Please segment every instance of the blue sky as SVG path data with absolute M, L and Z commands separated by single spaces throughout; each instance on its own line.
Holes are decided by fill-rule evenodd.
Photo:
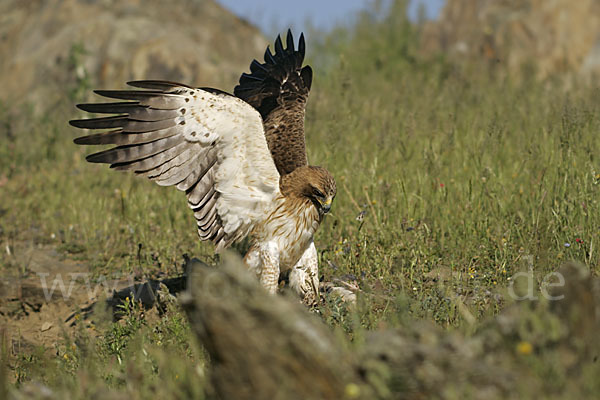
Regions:
M 349 21 L 356 12 L 369 7 L 375 0 L 258 0 L 257 0 L 216 0 L 237 15 L 246 19 L 258 27 L 266 34 L 270 36 L 276 32 L 282 32 L 291 26 L 295 32 L 306 31 L 310 25 L 326 31 L 338 23 Z M 429 18 L 436 18 L 445 0 L 412 0 L 409 9 L 409 14 L 413 17 L 417 15 L 418 4 L 424 4 Z M 388 1 L 382 0 L 383 5 Z

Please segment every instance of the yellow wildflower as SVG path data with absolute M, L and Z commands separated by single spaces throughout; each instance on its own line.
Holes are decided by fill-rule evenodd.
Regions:
M 517 351 L 518 353 L 523 355 L 527 355 L 531 354 L 533 350 L 533 346 L 529 342 L 525 341 L 522 341 L 518 343 L 517 347 Z
M 357 398 L 360 394 L 360 388 L 357 384 L 353 383 L 350 383 L 346 385 L 345 389 L 345 393 L 348 398 Z

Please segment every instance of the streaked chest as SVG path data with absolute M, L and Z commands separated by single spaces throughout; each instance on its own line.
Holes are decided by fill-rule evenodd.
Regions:
M 272 242 L 276 243 L 279 250 L 279 259 L 280 269 L 283 271 L 293 267 L 297 262 L 307 248 L 320 224 L 321 219 L 317 210 L 309 200 L 291 200 L 283 197 L 279 197 L 274 201 L 274 206 L 267 219 L 266 223 L 253 233 L 256 242 Z

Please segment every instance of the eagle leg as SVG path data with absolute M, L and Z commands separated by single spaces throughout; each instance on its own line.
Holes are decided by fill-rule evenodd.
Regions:
M 261 284 L 270 294 L 275 294 L 277 291 L 280 272 L 279 259 L 279 253 L 276 245 L 272 243 L 269 243 L 260 247 L 258 261 L 260 265 L 259 269 L 254 271 L 259 275 L 259 280 Z
M 289 285 L 300 297 L 305 305 L 310 306 L 317 305 L 320 299 L 319 290 L 318 257 L 314 242 L 311 242 L 303 254 L 300 259 L 292 269 L 289 276 Z

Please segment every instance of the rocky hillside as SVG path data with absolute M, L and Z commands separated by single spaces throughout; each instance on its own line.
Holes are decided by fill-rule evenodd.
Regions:
M 484 59 L 513 71 L 531 63 L 535 65 L 537 74 L 542 78 L 551 74 L 573 72 L 584 75 L 600 74 L 600 2 L 593 0 L 448 0 L 439 20 L 426 26 L 423 41 L 424 48 L 431 52 L 446 52 L 457 58 L 468 57 Z
M 267 42 L 257 29 L 225 10 L 213 0 L 36 0 L 2 0 L 0 7 L 0 101 L 11 108 L 24 103 L 30 103 L 37 112 L 49 110 L 61 105 L 85 99 L 91 87 L 121 88 L 128 79 L 161 79 L 174 80 L 198 86 L 218 86 L 231 90 L 241 72 L 246 71 L 251 60 L 262 55 Z

